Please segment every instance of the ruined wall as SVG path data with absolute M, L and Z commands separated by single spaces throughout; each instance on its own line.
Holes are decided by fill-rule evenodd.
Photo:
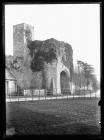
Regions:
M 59 93 L 61 92 L 60 89 L 60 75 L 61 71 L 65 69 L 70 73 L 69 75 L 71 75 L 71 73 L 70 71 L 73 69 L 73 61 L 72 56 L 73 58 L 73 53 L 72 49 L 70 45 L 61 41 L 58 41 L 52 38 L 44 41 L 35 40 L 35 41 L 30 42 L 30 44 L 28 44 L 29 54 L 31 57 L 30 67 L 33 73 L 40 72 L 42 72 L 41 77 L 42 75 L 42 88 L 45 88 L 49 90 L 55 89 L 53 90 L 59 89 Z M 69 55 L 70 53 L 70 57 Z M 36 77 L 35 78 L 36 80 Z
M 65 93 L 70 94 L 71 89 L 70 88 L 70 78 L 65 71 L 62 71 L 60 74 L 60 81 L 61 93 L 63 94 L 67 94 Z
M 34 39 L 34 27 L 33 27 L 30 25 L 22 23 L 22 24 L 15 25 L 13 28 L 13 50 L 14 56 L 22 56 L 24 59 L 24 64 L 23 62 L 24 67 L 19 81 L 23 82 L 25 88 L 31 88 L 31 87 L 36 89 L 43 88 L 47 88 L 48 90 L 57 89 L 59 93 L 61 92 L 60 89 L 60 73 L 65 70 L 69 73 L 70 76 L 69 81 L 71 81 L 72 80 L 73 62 L 73 51 L 71 45 L 62 41 L 59 41 L 53 38 L 43 41 L 37 40 L 33 41 Z M 68 81 L 67 81 L 64 76 L 62 79 L 63 83 L 67 83 Z
M 24 31 L 23 33 L 24 28 L 24 24 L 21 24 L 13 26 L 13 55 L 16 56 L 22 56 L 24 52 Z
M 60 60 L 62 64 L 63 64 L 69 69 L 70 73 L 70 81 L 72 81 L 72 77 L 73 67 L 73 51 L 71 45 L 62 41 L 59 41 L 57 45 L 57 56 Z
M 45 63 L 44 66 L 44 71 L 43 69 L 44 73 L 45 84 L 46 86 L 45 85 L 46 89 L 47 89 L 51 91 L 53 91 L 53 89 L 56 90 L 57 86 L 57 61 L 55 60 L 51 63 Z
M 37 89 L 41 88 L 50 90 L 54 89 L 55 90 L 59 90 L 58 93 L 60 93 L 60 74 L 62 70 L 67 70 L 65 71 L 69 72 L 69 76 L 71 74 L 70 71 L 71 71 L 70 68 L 72 69 L 71 64 L 73 67 L 72 56 L 72 49 L 70 45 L 67 45 L 67 50 L 66 47 L 66 43 L 62 42 L 63 41 L 58 41 L 52 38 L 44 41 L 40 41 L 38 40 L 32 41 L 27 44 L 24 57 L 24 61 L 23 66 L 24 64 L 23 72 L 19 78 L 21 82 L 19 83 L 25 83 L 23 84 L 24 86 L 22 87 L 28 88 L 32 88 Z M 70 53 L 70 57 L 69 55 Z
M 62 57 L 62 61 L 65 66 L 69 69 L 70 73 L 70 83 L 72 81 L 73 67 L 73 51 L 71 45 L 66 43 L 65 46 L 65 57 Z
M 25 54 L 25 53 L 27 46 L 26 47 L 27 43 L 27 38 L 31 37 L 29 38 L 32 40 L 34 40 L 34 27 L 30 25 L 23 23 L 22 24 L 18 24 L 13 26 L 13 56 L 16 56 L 14 57 L 19 56 L 24 56 Z

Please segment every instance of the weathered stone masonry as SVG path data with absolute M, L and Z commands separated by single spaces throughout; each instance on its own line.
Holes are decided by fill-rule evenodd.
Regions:
M 54 47 L 56 50 L 56 59 L 53 59 L 51 63 L 44 62 L 44 66 L 42 72 L 43 73 L 42 76 L 44 76 L 40 79 L 42 79 L 42 84 L 40 87 L 44 88 L 48 90 L 51 90 L 53 94 L 62 94 L 63 87 L 64 88 L 70 91 L 71 91 L 71 84 L 72 78 L 71 80 L 73 68 L 73 51 L 71 46 L 67 43 L 61 42 L 63 41 L 58 41 L 52 38 L 44 41 L 40 41 L 39 45 L 47 43 L 50 48 L 50 45 L 53 45 L 53 49 Z M 20 29 L 24 29 L 25 25 L 26 24 L 20 24 L 15 26 L 14 27 L 14 32 L 13 37 L 14 45 L 13 43 L 14 51 L 14 56 L 23 56 L 28 59 L 28 58 L 30 59 L 27 55 L 28 54 L 29 56 L 29 49 L 27 49 L 27 47 L 26 40 L 24 35 L 24 31 Z M 33 49 L 34 51 L 32 52 L 34 56 L 35 47 L 39 47 L 41 46 L 37 46 L 37 43 L 36 41 L 33 41 Z M 33 27 L 27 25 L 30 29 L 31 30 L 32 38 L 33 40 Z M 26 61 L 29 63 L 32 62 L 30 61 Z M 18 35 L 19 33 L 19 37 L 18 39 Z M 32 60 L 32 56 L 31 59 L 31 60 Z M 30 67 L 30 64 L 29 65 Z M 42 86 L 43 85 L 45 86 Z

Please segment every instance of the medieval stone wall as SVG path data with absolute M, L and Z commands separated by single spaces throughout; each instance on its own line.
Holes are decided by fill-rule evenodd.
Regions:
M 37 40 L 33 41 L 33 37 L 34 35 L 32 26 L 30 27 L 26 24 L 20 24 L 13 27 L 13 36 L 14 44 L 13 42 L 14 51 L 14 55 L 17 56 L 23 56 L 24 58 L 24 65 L 25 69 L 23 75 L 23 77 L 27 80 L 21 80 L 26 82 L 25 86 L 26 85 L 28 85 L 28 89 L 30 87 L 37 89 L 42 88 L 50 90 L 57 90 L 58 93 L 61 93 L 61 82 L 66 83 L 67 86 L 67 83 L 71 82 L 72 73 L 73 69 L 73 51 L 71 45 L 62 41 L 59 41 L 53 38 L 43 41 Z M 62 71 L 65 71 L 67 76 L 69 77 L 69 82 L 68 79 L 66 81 L 66 77 L 60 78 L 60 75 Z M 24 31 L 24 30 L 26 30 L 25 34 Z M 62 81 L 59 80 L 61 79 Z
M 44 70 L 45 82 L 44 80 L 46 87 L 46 89 L 50 90 L 51 92 L 53 89 L 56 90 L 57 86 L 56 87 L 57 83 L 57 61 L 55 60 L 51 63 L 46 63 L 44 64 L 44 68 L 43 72 Z
M 30 25 L 22 23 L 23 24 L 14 25 L 13 28 L 13 54 L 15 57 L 18 56 L 24 56 L 25 55 L 26 47 L 26 42 L 27 44 L 26 39 L 26 35 L 25 34 L 27 29 L 30 30 L 31 41 L 32 40 L 34 39 L 34 27 Z
M 33 73 L 37 72 L 38 71 L 42 71 L 43 86 L 42 87 L 47 89 L 50 90 L 57 90 L 57 91 L 60 95 L 61 91 L 61 87 L 60 75 L 62 71 L 65 71 L 67 76 L 69 77 L 71 77 L 72 72 L 73 68 L 73 53 L 72 49 L 70 45 L 61 41 L 58 41 L 52 38 L 44 41 L 35 41 L 31 42 L 29 46 L 28 47 L 30 51 L 31 59 L 31 66 Z M 66 88 L 69 88 L 70 84 L 69 83 L 71 80 L 71 78 L 69 78 L 68 84 L 66 84 Z M 63 83 L 66 83 L 66 79 L 64 77 L 63 79 Z M 69 87 L 68 85 L 69 84 Z
M 13 26 L 13 55 L 16 56 L 22 56 L 24 52 L 24 32 L 23 34 L 24 25 L 22 24 L 18 24 L 20 25 Z

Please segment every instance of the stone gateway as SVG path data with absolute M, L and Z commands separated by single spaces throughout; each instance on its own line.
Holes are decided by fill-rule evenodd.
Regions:
M 71 94 L 72 89 L 71 88 L 72 83 L 73 63 L 73 51 L 71 45 L 62 41 L 59 41 L 53 38 L 48 39 L 44 41 L 36 40 L 33 39 L 34 34 L 33 27 L 29 25 L 22 23 L 24 24 L 19 24 L 14 26 L 13 41 L 14 55 L 15 57 L 19 55 L 24 57 L 24 62 L 26 65 L 28 70 L 29 68 L 34 76 L 33 76 L 31 80 L 33 85 L 31 86 L 34 87 L 36 89 L 47 89 L 47 91 L 53 91 L 49 93 L 56 94 L 65 94 L 66 92 L 70 94 Z M 24 32 L 24 27 L 27 27 L 30 32 L 26 35 Z M 30 36 L 31 38 L 32 39 L 28 40 Z M 17 37 L 18 35 L 19 33 L 19 38 Z M 34 84 L 37 83 L 39 84 Z

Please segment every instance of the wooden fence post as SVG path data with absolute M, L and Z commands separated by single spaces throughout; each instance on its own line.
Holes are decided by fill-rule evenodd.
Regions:
M 40 99 L 40 87 L 39 89 L 39 101 Z
M 25 102 L 26 100 L 26 88 L 25 90 Z
M 46 95 L 45 100 L 47 97 L 47 89 L 45 89 L 45 97 Z
M 11 94 L 9 88 L 9 81 L 8 83 L 8 92 L 10 99 L 10 103 L 11 101 Z
M 74 98 L 74 91 L 73 93 L 73 100 Z
M 33 100 L 33 92 L 34 92 L 32 87 L 32 102 Z
M 7 95 L 9 98 L 10 100 L 9 90 L 9 86 L 8 81 L 6 81 L 7 85 Z
M 18 102 L 19 100 L 19 86 L 18 88 Z
M 91 98 L 91 89 L 90 91 L 90 100 Z
M 96 97 L 96 90 L 95 92 L 95 99 Z

